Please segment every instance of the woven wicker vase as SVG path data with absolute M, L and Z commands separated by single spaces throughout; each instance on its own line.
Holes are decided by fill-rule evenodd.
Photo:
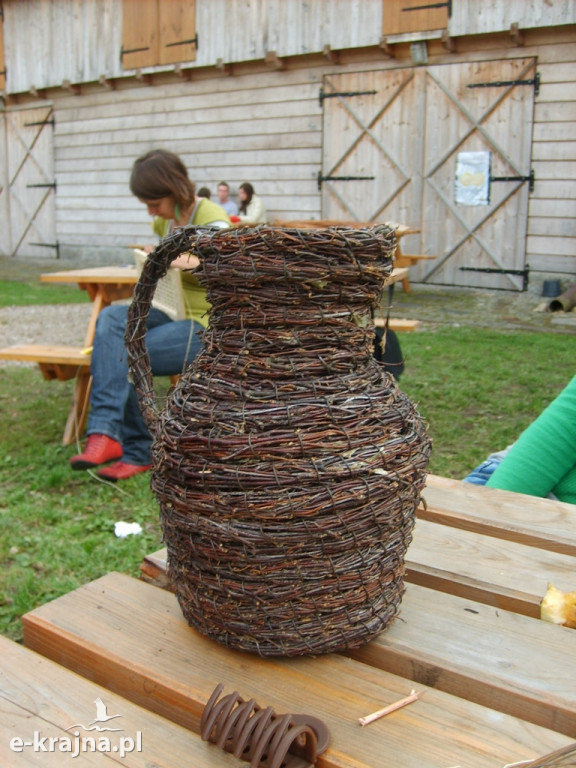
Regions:
M 404 563 L 430 452 L 430 441 L 416 408 L 374 358 L 372 311 L 379 303 L 396 245 L 393 231 L 384 226 L 373 229 L 296 230 L 264 227 L 224 231 L 183 229 L 162 241 L 145 266 L 131 307 L 127 338 L 131 370 L 145 417 L 154 435 L 152 488 L 159 500 L 171 582 L 188 623 L 202 633 L 230 647 L 267 656 L 288 656 L 339 651 L 369 642 L 388 625 L 397 612 L 403 592 Z M 188 250 L 200 256 L 198 279 L 206 288 L 212 308 L 202 350 L 172 392 L 162 413 L 157 410 L 144 340 L 145 323 L 155 285 L 176 255 Z

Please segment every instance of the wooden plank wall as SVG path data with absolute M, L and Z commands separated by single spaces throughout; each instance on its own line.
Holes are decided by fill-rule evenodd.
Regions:
M 60 87 L 49 89 L 45 95 L 55 107 L 55 164 L 57 183 L 57 232 L 64 256 L 121 260 L 123 245 L 147 237 L 149 220 L 143 208 L 129 195 L 128 178 L 133 159 L 150 147 L 166 146 L 181 154 L 198 184 L 213 187 L 224 178 L 235 188 L 241 181 L 252 181 L 274 218 L 321 218 L 321 196 L 315 178 L 321 166 L 322 127 L 318 93 L 324 74 L 410 66 L 408 45 L 398 47 L 395 58 L 387 59 L 377 47 L 382 25 L 382 0 L 310 0 L 306 4 L 289 0 L 196 0 L 200 46 L 194 67 L 202 69 L 188 81 L 172 73 L 154 74 L 151 87 L 121 71 L 118 53 L 122 42 L 118 21 L 122 0 L 61 0 L 57 2 L 4 0 L 7 64 L 14 91 L 25 91 L 32 107 L 31 86 L 61 85 L 64 79 L 86 83 L 75 96 Z M 456 51 L 449 53 L 439 42 L 429 42 L 429 64 L 536 56 L 543 83 L 535 102 L 533 154 L 536 188 L 530 199 L 526 258 L 532 271 L 576 274 L 576 31 L 573 25 L 524 30 L 523 46 L 515 47 L 508 33 L 456 39 Z M 546 3 L 487 0 L 507 30 L 503 8 L 523 7 L 528 25 L 546 9 L 545 24 L 553 19 L 568 23 L 576 11 L 575 2 Z M 268 50 L 287 57 L 324 49 L 342 50 L 339 64 L 323 57 L 292 59 L 284 71 L 265 70 L 262 60 Z M 475 0 L 457 0 L 450 29 L 457 30 L 458 19 L 474 18 Z M 32 27 L 26 27 L 26 46 L 18 45 L 17 15 L 26 7 L 34 11 Z M 97 84 L 100 75 L 121 76 L 114 91 Z M 235 61 L 228 77 L 214 65 Z M 465 31 L 481 31 L 480 20 Z M 74 23 L 61 24 L 65 14 Z M 30 49 L 40 52 L 33 57 L 26 55 Z
M 576 3 L 566 0 L 559 2 L 551 2 L 547 0 L 452 0 L 452 14 L 449 25 L 449 32 L 451 36 L 471 35 L 510 30 L 512 24 L 518 23 L 521 29 L 530 29 L 571 24 L 576 23 Z
M 199 44 L 195 61 L 186 63 L 192 67 L 215 66 L 219 61 L 226 63 L 264 60 L 268 51 L 280 56 L 291 56 L 323 51 L 326 46 L 336 50 L 377 45 L 380 40 L 382 24 L 382 0 L 259 0 L 197 0 L 196 16 Z M 58 86 L 65 80 L 75 83 L 98 82 L 101 76 L 116 78 L 134 74 L 133 70 L 123 71 L 120 54 L 122 43 L 122 0 L 28 0 L 24 3 L 14 0 L 4 0 L 6 41 L 6 58 L 9 71 L 9 88 L 11 93 L 27 92 L 33 84 L 37 89 Z M 145 72 L 161 71 L 167 67 L 148 67 Z M 25 29 L 25 45 L 20 41 Z M 35 56 L 29 56 L 29 50 L 35 50 Z
M 56 118 L 55 137 L 58 236 L 64 255 L 81 250 L 85 258 L 98 250 L 104 257 L 116 246 L 141 241 L 150 242 L 149 218 L 141 204 L 131 196 L 128 187 L 130 169 L 135 158 L 152 148 L 165 147 L 181 155 L 198 186 L 208 186 L 214 191 L 219 181 L 226 180 L 234 192 L 242 181 L 250 181 L 264 201 L 271 216 L 296 219 L 321 217 L 316 175 L 320 166 L 321 114 L 318 97 L 320 86 L 314 73 L 305 69 L 287 73 L 268 72 L 243 76 L 213 78 L 190 83 L 173 77 L 168 83 L 146 87 L 134 80 L 131 88 L 108 92 L 95 90 L 82 96 L 61 95 L 54 100 Z
M 576 52 L 574 43 L 567 44 L 560 41 L 542 49 L 538 68 L 542 81 L 535 105 L 533 144 L 533 167 L 536 177 L 535 192 L 530 196 L 527 247 L 527 261 L 533 271 L 541 270 L 576 275 Z

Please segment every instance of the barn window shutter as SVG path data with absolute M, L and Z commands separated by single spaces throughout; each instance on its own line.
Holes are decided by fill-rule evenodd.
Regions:
M 450 0 L 383 0 L 383 37 L 394 35 L 415 32 L 424 32 L 447 28 L 451 4 Z
M 158 0 L 122 0 L 123 25 L 122 32 L 122 65 L 124 69 L 133 69 L 157 65 L 159 61 L 158 49 L 159 33 Z
M 160 35 L 159 44 L 159 64 L 168 64 L 195 60 L 198 43 L 196 28 L 196 0 L 175 0 L 169 4 L 160 3 L 159 20 Z
M 4 52 L 3 33 L 3 10 L 0 4 L 0 90 L 4 90 L 6 81 L 6 72 Z

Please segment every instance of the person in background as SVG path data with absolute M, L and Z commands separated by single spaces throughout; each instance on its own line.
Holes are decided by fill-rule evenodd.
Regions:
M 238 216 L 238 207 L 236 203 L 229 198 L 229 187 L 228 182 L 222 181 L 217 185 L 217 193 L 220 206 L 224 209 L 229 216 Z
M 198 190 L 197 195 L 198 197 L 210 199 L 211 197 L 211 192 L 209 188 L 205 187 L 202 187 Z
M 238 195 L 240 201 L 239 218 L 242 223 L 256 224 L 259 223 L 267 223 L 267 214 L 263 202 L 255 193 L 252 185 L 246 182 L 240 185 Z
M 127 359 L 124 341 L 128 310 L 126 305 L 111 305 L 103 310 L 98 317 L 91 362 L 92 384 L 86 446 L 82 452 L 69 460 L 73 470 L 83 470 L 110 463 L 96 473 L 100 478 L 115 482 L 151 469 L 150 451 L 152 440 L 141 414 L 134 388 L 129 381 Z M 147 153 L 135 161 L 130 178 L 130 189 L 153 217 L 152 230 L 161 238 L 176 228 L 190 225 L 229 228 L 230 221 L 225 211 L 216 203 L 196 195 L 195 188 L 181 159 L 173 153 L 158 149 Z M 204 288 L 200 286 L 193 274 L 181 272 L 187 312 L 186 320 L 176 321 L 152 306 L 148 319 L 146 341 L 153 375 L 168 376 L 181 373 L 199 351 L 201 344 L 196 331 L 206 325 L 209 306 Z M 172 267 L 190 270 L 199 263 L 193 256 L 183 255 L 172 261 Z
M 543 498 L 552 498 L 576 505 L 576 375 L 561 392 L 521 434 L 515 443 L 499 454 L 494 454 L 468 476 L 465 481 Z

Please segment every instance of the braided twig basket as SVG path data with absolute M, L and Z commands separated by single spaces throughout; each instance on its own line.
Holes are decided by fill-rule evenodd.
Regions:
M 201 632 L 225 645 L 266 655 L 315 654 L 359 646 L 382 631 L 397 612 L 403 591 L 404 562 L 429 458 L 430 442 L 416 408 L 372 356 L 374 328 L 370 314 L 379 302 L 396 246 L 394 231 L 384 226 L 368 230 L 334 228 L 310 231 L 262 227 L 229 231 L 183 230 L 164 240 L 149 258 L 135 292 L 127 332 L 130 368 L 145 416 L 154 435 L 152 487 L 160 503 L 171 580 L 187 621 Z M 145 345 L 145 324 L 155 284 L 176 256 L 191 249 L 202 262 L 196 273 L 213 307 L 202 350 L 174 389 L 163 412 L 158 415 Z

